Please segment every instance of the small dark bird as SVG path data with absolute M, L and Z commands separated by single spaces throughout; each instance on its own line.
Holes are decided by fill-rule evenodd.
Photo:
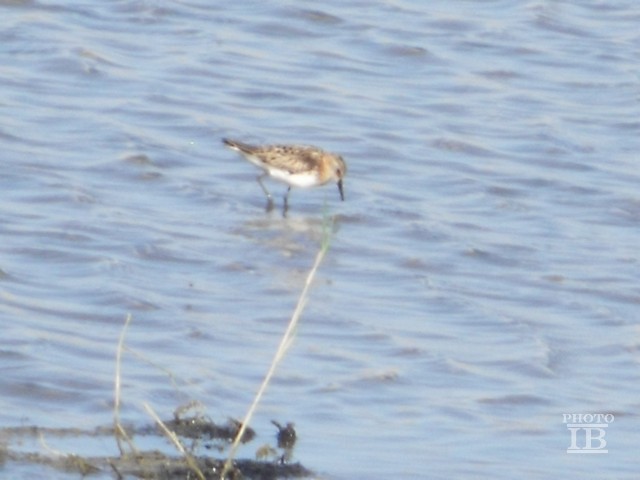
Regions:
M 279 423 L 273 420 L 271 422 L 278 428 L 277 441 L 277 447 L 289 450 L 292 449 L 296 442 L 297 438 L 296 432 L 293 423 L 287 423 L 284 427 Z

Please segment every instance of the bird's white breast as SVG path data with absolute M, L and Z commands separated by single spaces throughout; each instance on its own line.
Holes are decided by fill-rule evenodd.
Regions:
M 317 173 L 314 171 L 292 174 L 285 170 L 270 168 L 269 171 L 270 176 L 276 179 L 284 182 L 290 185 L 303 188 L 318 185 L 319 181 Z

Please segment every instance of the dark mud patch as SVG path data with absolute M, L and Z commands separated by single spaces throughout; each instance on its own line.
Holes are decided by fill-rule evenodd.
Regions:
M 136 478 L 170 480 L 185 479 L 219 479 L 227 458 L 216 458 L 203 452 L 224 451 L 235 438 L 241 423 L 233 419 L 219 425 L 204 416 L 181 418 L 177 416 L 163 423 L 180 439 L 185 448 L 187 455 L 171 454 L 154 449 L 144 450 L 143 443 L 158 443 L 158 437 L 166 438 L 160 428 L 154 425 L 140 426 L 120 426 L 128 438 L 126 453 L 120 446 L 120 454 L 100 456 L 91 455 L 67 454 L 54 450 L 49 446 L 59 439 L 86 442 L 99 439 L 102 445 L 107 437 L 116 438 L 116 429 L 112 426 L 100 427 L 90 430 L 71 428 L 47 428 L 32 426 L 0 428 L 0 464 L 4 469 L 11 461 L 49 467 L 73 475 L 89 476 L 111 472 L 116 479 Z M 225 477 L 229 479 L 249 479 L 272 480 L 287 478 L 305 478 L 313 473 L 298 462 L 290 462 L 293 444 L 282 445 L 283 430 L 280 426 L 272 437 L 274 445 L 264 445 L 257 448 L 256 459 L 236 459 Z M 255 439 L 255 431 L 247 428 L 241 442 L 248 443 Z M 295 431 L 288 430 L 286 436 L 295 438 Z M 292 424 L 287 424 L 287 428 L 293 429 Z M 195 465 L 201 474 L 196 473 Z M 187 461 L 188 455 L 192 463 Z

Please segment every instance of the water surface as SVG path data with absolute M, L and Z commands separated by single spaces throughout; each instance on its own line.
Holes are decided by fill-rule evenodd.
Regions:
M 0 141 L 3 159 L 0 260 L 0 427 L 25 426 L 94 428 L 111 422 L 116 345 L 127 313 L 132 314 L 123 366 L 123 418 L 138 424 L 150 422 L 141 405 L 147 401 L 165 418 L 186 400 L 200 401 L 214 420 L 243 416 L 285 328 L 328 223 L 332 223 L 331 248 L 318 274 L 296 338 L 254 420 L 259 444 L 275 442 L 271 419 L 295 422 L 300 437 L 294 457 L 325 478 L 512 478 L 515 470 L 522 478 L 636 478 L 640 349 L 638 223 L 640 219 L 638 156 L 640 145 L 639 6 L 634 2 L 509 2 L 331 1 L 307 7 L 297 2 L 193 2 L 1 2 Z M 343 203 L 335 187 L 291 193 L 289 218 L 266 212 L 254 168 L 221 145 L 223 135 L 255 142 L 313 143 L 344 155 L 349 167 Z M 611 413 L 616 419 L 606 430 L 608 455 L 567 455 L 571 438 L 562 416 L 566 413 Z M 70 454 L 116 454 L 115 442 L 108 438 L 98 445 L 50 438 L 49 447 Z M 9 462 L 0 467 L 7 478 L 70 475 Z M 269 184 L 280 196 L 285 187 Z

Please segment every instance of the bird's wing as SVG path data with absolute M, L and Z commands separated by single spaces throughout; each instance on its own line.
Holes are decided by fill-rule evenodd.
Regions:
M 285 170 L 292 174 L 307 172 L 314 169 L 318 163 L 319 158 L 322 156 L 322 152 L 315 148 L 310 147 L 284 146 L 277 146 L 262 150 L 255 153 L 263 162 L 275 168 Z

